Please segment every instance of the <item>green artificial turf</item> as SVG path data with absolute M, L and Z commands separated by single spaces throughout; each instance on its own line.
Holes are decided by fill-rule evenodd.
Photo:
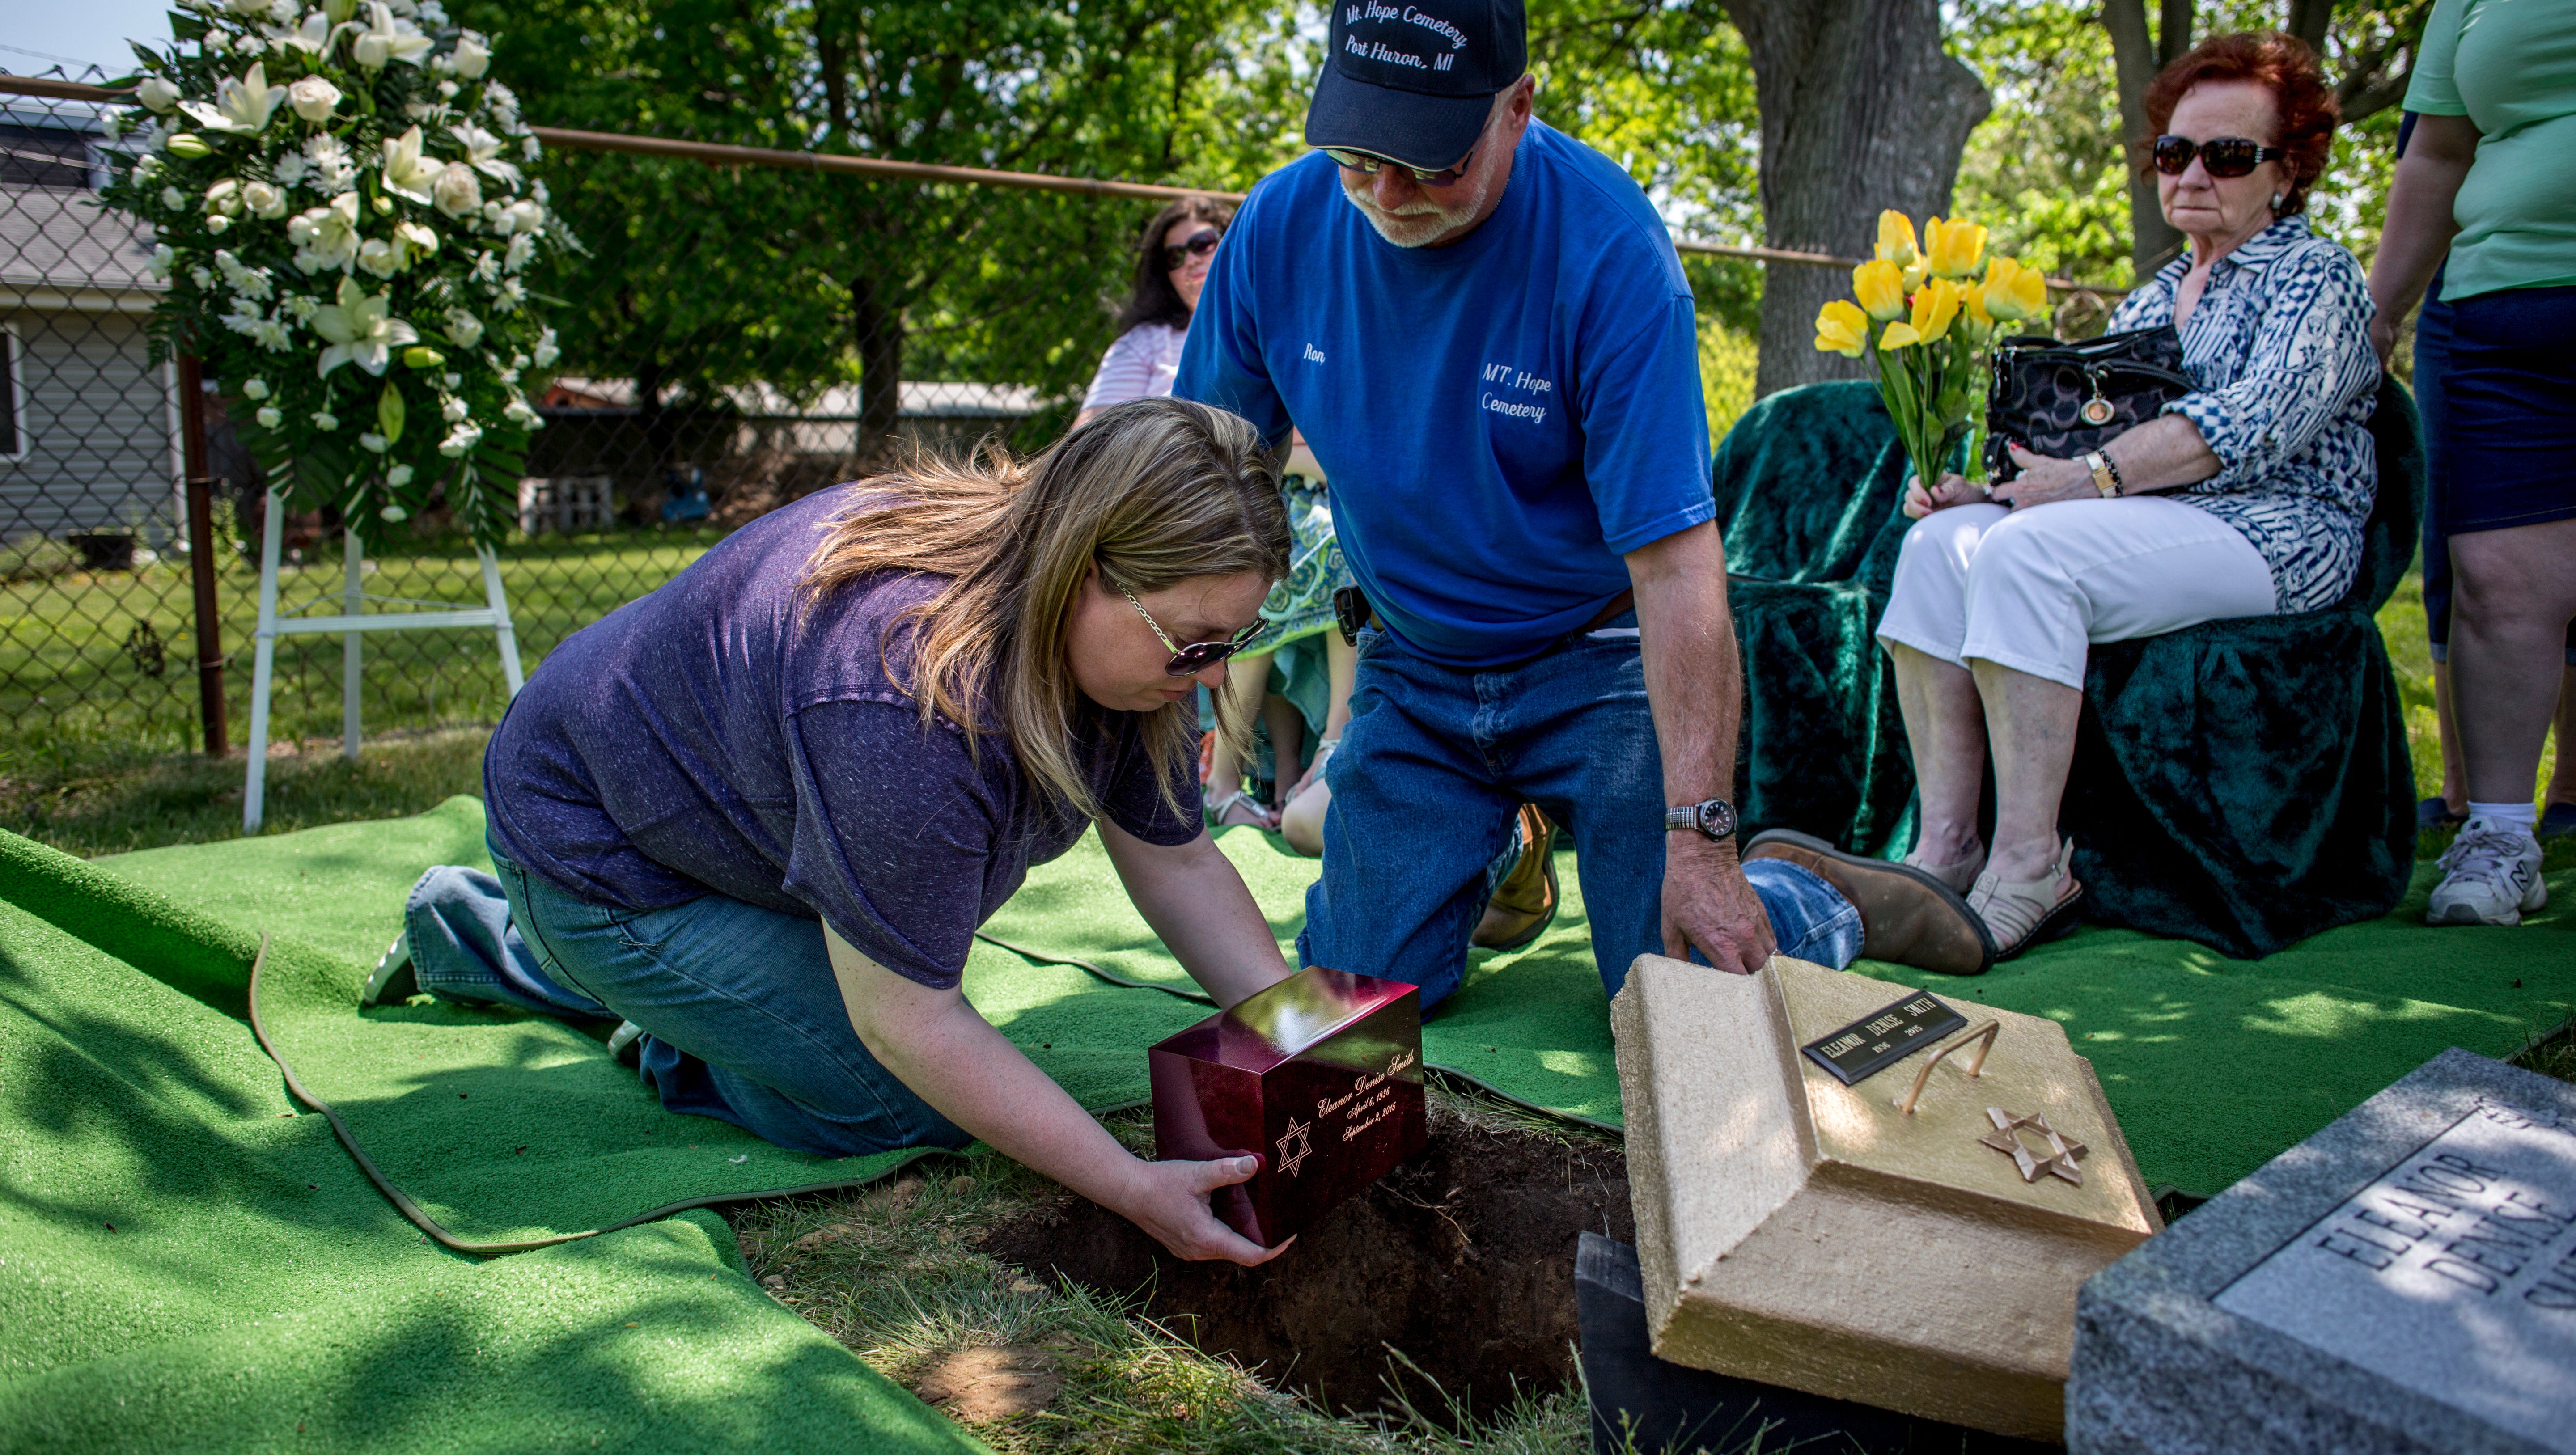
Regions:
M 864 1448 L 907 1452 L 982 1448 L 749 1283 L 725 1224 L 701 1211 L 538 1252 L 481 1262 L 442 1251 L 400 1218 L 359 1176 L 321 1118 L 295 1105 L 238 1014 L 256 941 L 242 931 L 112 873 L 0 833 L 0 1370 L 0 1449 L 79 1451 L 113 1449 L 478 1451 Z M 423 1169 L 451 1163 L 456 1180 L 430 1183 L 468 1218 L 515 1228 L 584 1207 L 558 1185 L 605 1175 L 599 1163 L 561 1160 L 598 1108 L 565 1091 L 567 1065 L 536 1041 L 484 1070 L 529 1133 L 553 1132 L 524 1156 L 454 1123 L 437 1149 L 405 1147 L 442 1129 L 401 1115 L 406 1101 L 455 1100 L 437 1077 L 387 1097 L 411 1072 L 348 1066 L 308 1035 L 321 1078 L 352 1089 L 351 1118 Z M 299 1031 L 337 991 L 336 1015 L 354 1023 L 346 960 L 328 948 L 276 938 L 262 974 L 261 1008 Z M 315 863 L 356 883 L 356 859 L 386 862 L 436 841 L 441 824 L 412 820 L 367 826 L 317 850 Z M 318 892 L 300 904 L 305 928 L 331 928 Z M 422 1037 L 427 1027 L 388 1025 L 386 1037 Z M 373 906 L 354 896 L 345 907 L 353 923 Z
M 2551 875 L 2552 905 L 2515 929 L 2427 928 L 2422 907 L 2439 871 L 2423 863 L 2408 901 L 2388 917 L 2327 932 L 2261 961 L 2232 961 L 2189 941 L 2159 940 L 2132 931 L 2088 928 L 1973 978 L 1954 979 L 1864 960 L 1854 971 L 1951 996 L 1967 1009 L 1983 1003 L 2058 1020 L 2095 1068 L 2147 1179 L 2209 1193 L 2228 1185 L 2451 1045 L 2501 1057 L 2568 1018 L 2576 997 L 2576 871 Z M 1515 955 L 1477 954 L 1464 986 L 1425 1023 L 1425 1060 L 1535 1106 L 1596 1121 L 1620 1120 L 1613 1048 L 1570 853 L 1560 853 L 1564 906 L 1547 935 Z M 1122 978 L 1176 987 L 1188 984 L 1126 902 L 1095 840 L 1086 838 L 1070 855 L 1038 869 L 986 931 L 1028 949 L 1087 960 Z M 1292 856 L 1275 836 L 1237 828 L 1219 836 L 1284 940 L 1292 938 L 1318 862 Z

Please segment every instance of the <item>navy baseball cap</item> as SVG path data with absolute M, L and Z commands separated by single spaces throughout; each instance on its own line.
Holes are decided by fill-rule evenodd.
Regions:
M 1355 148 L 1426 172 L 1455 166 L 1474 147 L 1491 109 L 1491 98 L 1527 71 L 1525 10 L 1520 0 L 1334 0 L 1327 55 L 1305 123 L 1305 140 L 1311 148 Z

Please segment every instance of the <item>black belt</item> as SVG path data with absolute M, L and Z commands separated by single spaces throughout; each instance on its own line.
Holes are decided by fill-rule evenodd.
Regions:
M 1359 587 L 1351 586 L 1335 590 L 1333 601 L 1336 623 L 1346 644 L 1355 644 L 1359 631 L 1368 627 L 1383 629 L 1375 610 Z M 1623 590 L 1609 599 L 1580 630 L 1589 632 L 1635 607 L 1634 587 Z

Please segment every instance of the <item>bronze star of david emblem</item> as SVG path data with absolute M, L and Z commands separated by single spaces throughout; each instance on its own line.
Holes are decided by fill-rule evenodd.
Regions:
M 2087 1154 L 2088 1148 L 2055 1130 L 2044 1114 L 2016 1117 L 1999 1108 L 1989 1107 L 1986 1114 L 1995 1131 L 1979 1139 L 1980 1143 L 2011 1157 L 2026 1183 L 2035 1183 L 2042 1175 L 2052 1175 L 2080 1187 L 2083 1177 L 2076 1163 Z M 2024 1128 L 2035 1132 L 2044 1140 L 2047 1156 L 2034 1155 L 2023 1135 Z
M 1299 1172 L 1301 1163 L 1311 1152 L 1309 1137 L 1311 1123 L 1298 1121 L 1292 1118 L 1287 1131 L 1277 1142 L 1279 1156 L 1278 1169 L 1292 1177 Z

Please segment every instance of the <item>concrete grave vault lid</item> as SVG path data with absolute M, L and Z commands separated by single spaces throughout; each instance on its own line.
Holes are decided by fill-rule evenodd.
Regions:
M 1999 1022 L 1992 1049 L 1975 1077 L 1971 1053 L 1950 1054 L 1934 1067 L 1911 1114 L 1898 1108 L 1932 1050 L 1918 1051 L 1848 1087 L 1799 1049 L 1908 995 L 1906 988 L 1781 957 L 1750 978 L 1648 955 L 1638 960 L 1613 1008 L 1642 1271 L 1654 1352 L 1666 1360 L 2009 1435 L 2053 1439 L 2059 1434 L 2078 1285 L 2160 1228 L 2152 1202 L 2091 1071 L 2054 1021 L 1958 1002 L 1971 1028 Z

